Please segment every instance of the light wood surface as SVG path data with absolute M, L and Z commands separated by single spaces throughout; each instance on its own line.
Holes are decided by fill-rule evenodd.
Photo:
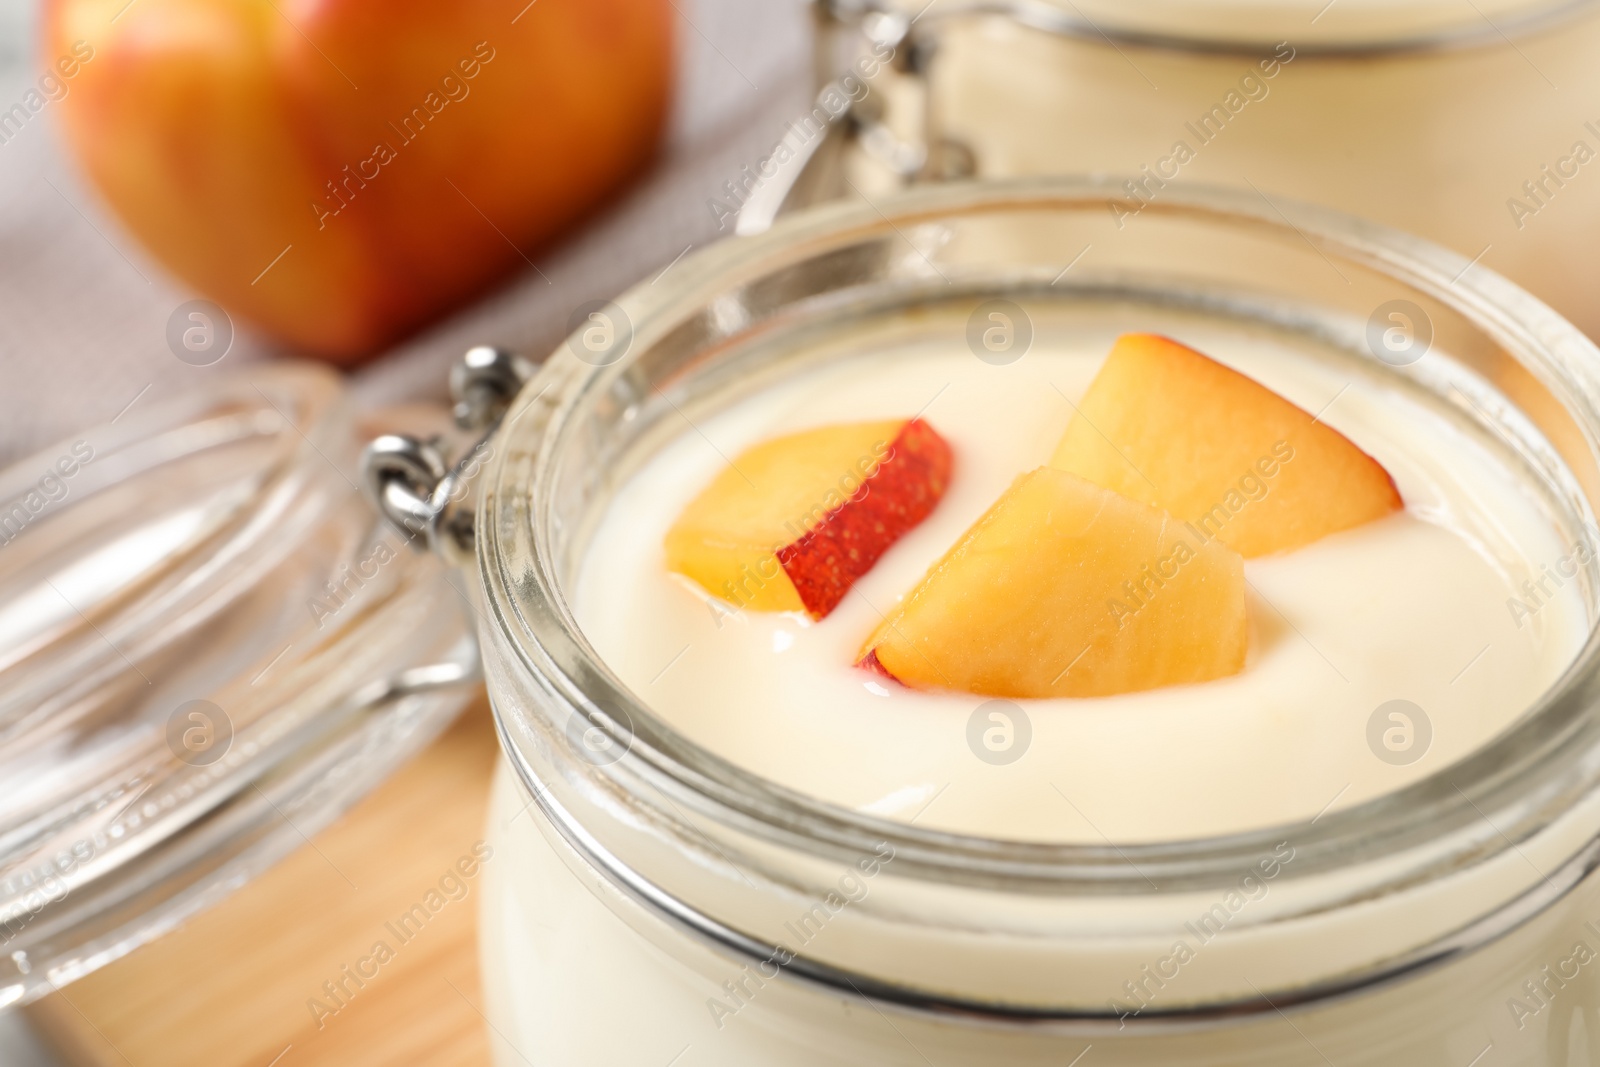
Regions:
M 483 1018 L 476 958 L 476 915 L 482 874 L 456 881 L 439 884 L 480 842 L 496 744 L 486 702 L 480 696 L 449 731 L 371 796 L 268 873 L 176 931 L 27 1009 L 34 1023 L 75 1067 L 389 1067 L 488 1067 L 490 1036 Z M 308 1001 L 338 1006 L 322 987 L 372 953 L 380 940 L 394 953 L 360 988 L 345 978 L 345 1005 L 333 1015 L 320 1015 Z M 444 903 L 403 944 L 393 924 L 432 892 Z

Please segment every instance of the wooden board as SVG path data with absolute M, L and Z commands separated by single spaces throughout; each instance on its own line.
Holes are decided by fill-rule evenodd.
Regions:
M 30 1019 L 73 1067 L 313 1067 L 321 1064 L 342 1067 L 488 1067 L 490 1036 L 479 1010 L 481 996 L 476 955 L 476 920 L 481 874 L 440 885 L 481 839 L 496 744 L 486 701 L 479 697 L 445 735 L 345 816 L 265 875 L 178 930 L 28 1008 Z M 444 903 L 425 921 L 399 929 L 410 937 L 402 943 L 394 924 L 433 890 Z M 359 987 L 343 973 L 365 958 L 375 975 Z M 327 993 L 323 983 L 344 980 L 343 1006 Z M 371 954 L 380 940 L 392 948 L 392 958 L 380 963 Z

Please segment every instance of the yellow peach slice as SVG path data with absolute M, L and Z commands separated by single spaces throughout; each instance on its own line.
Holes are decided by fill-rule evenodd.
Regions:
M 805 611 L 818 619 L 830 613 L 850 588 L 901 535 L 922 521 L 943 495 L 953 462 L 948 444 L 926 423 L 918 419 L 831 425 L 766 441 L 741 453 L 684 509 L 664 539 L 668 569 L 691 578 L 707 591 L 735 605 L 761 611 Z
M 1019 478 L 885 619 L 863 648 L 862 665 L 878 669 L 905 685 L 1017 698 L 1102 696 L 1224 677 L 1243 669 L 1248 643 L 1243 562 L 1238 554 L 1161 511 L 1063 471 L 1040 468 Z
M 1147 333 L 1120 336 L 1081 402 L 1049 464 L 1134 499 L 1158 506 L 1249 557 L 1291 549 L 1382 517 L 1404 506 L 1389 472 L 1344 436 L 1253 380 L 1171 339 Z

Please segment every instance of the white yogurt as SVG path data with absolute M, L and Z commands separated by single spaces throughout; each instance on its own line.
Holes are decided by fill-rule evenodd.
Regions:
M 1113 697 L 1020 702 L 1032 735 L 1019 759 L 1001 766 L 977 757 L 968 740 L 969 721 L 985 697 L 904 689 L 851 667 L 862 643 L 881 617 L 1019 474 L 1046 461 L 1118 329 L 1146 328 L 1148 322 L 1053 333 L 1014 365 L 991 367 L 958 346 L 908 346 L 789 379 L 691 428 L 652 458 L 616 496 L 595 534 L 573 598 L 577 619 L 598 653 L 641 699 L 692 740 L 761 776 L 846 807 L 942 829 L 1000 838 L 1081 842 L 1194 839 L 1309 818 L 1396 789 L 1472 752 L 1517 719 L 1571 662 L 1587 626 L 1576 588 L 1547 579 L 1537 612 L 1512 612 L 1510 601 L 1532 602 L 1521 586 L 1571 552 L 1500 450 L 1414 397 L 1270 339 L 1196 318 L 1157 326 L 1262 382 L 1348 435 L 1391 471 L 1408 506 L 1403 513 L 1286 554 L 1246 561 L 1253 635 L 1247 668 L 1233 679 Z M 746 612 L 729 619 L 693 584 L 665 570 L 661 538 L 684 504 L 739 451 L 770 436 L 837 421 L 907 417 L 919 413 L 952 443 L 957 466 L 949 493 L 930 518 L 891 549 L 828 619 Z M 1374 753 L 1368 726 L 1381 704 L 1405 700 L 1420 708 L 1408 745 L 1403 722 L 1380 716 L 1390 759 Z

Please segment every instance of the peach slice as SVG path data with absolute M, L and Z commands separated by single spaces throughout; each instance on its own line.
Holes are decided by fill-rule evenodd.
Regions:
M 766 441 L 741 453 L 683 511 L 664 539 L 668 568 L 692 579 L 709 592 L 736 605 L 762 611 L 804 611 L 819 619 L 833 610 L 852 586 L 898 538 L 926 518 L 942 496 L 950 478 L 952 455 L 947 442 L 924 421 L 915 419 L 826 426 Z
M 1224 677 L 1242 670 L 1248 645 L 1242 557 L 1215 540 L 1206 540 L 1162 510 L 1124 497 L 1069 473 L 1043 467 L 1020 477 L 886 618 L 865 645 L 859 665 L 886 674 L 905 685 L 1017 698 L 1102 696 Z
M 1350 440 L 1255 381 L 1175 341 L 1149 333 L 1120 336 L 1080 403 L 1050 463 L 1119 493 L 1162 508 L 1249 557 L 1300 547 L 1327 535 L 1383 517 L 1404 506 L 1389 472 Z

